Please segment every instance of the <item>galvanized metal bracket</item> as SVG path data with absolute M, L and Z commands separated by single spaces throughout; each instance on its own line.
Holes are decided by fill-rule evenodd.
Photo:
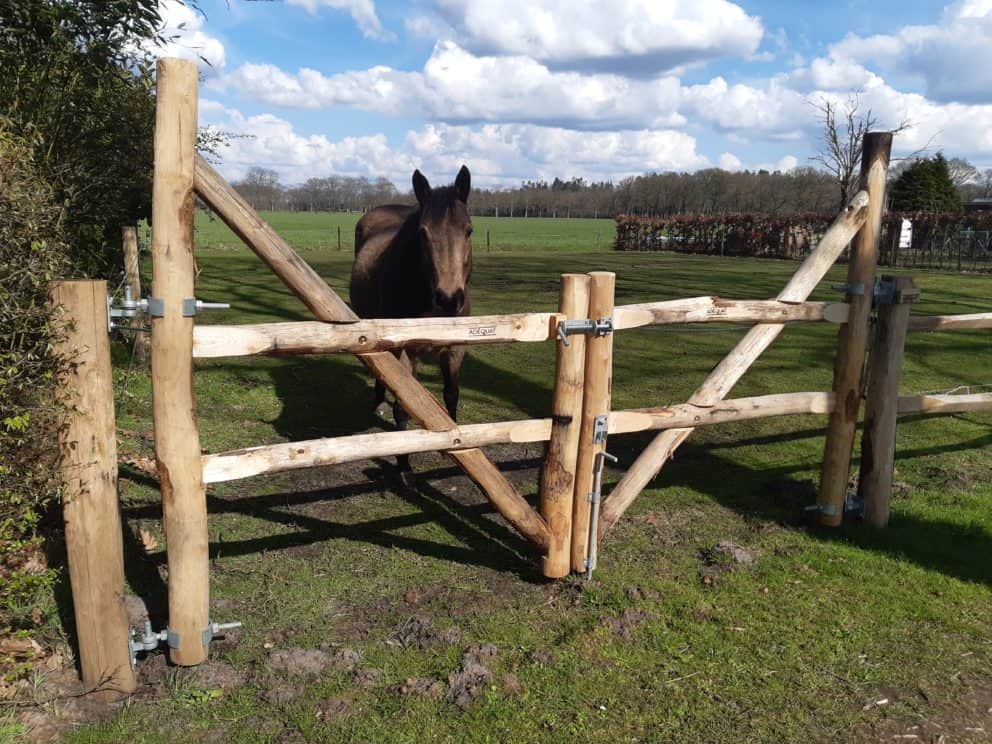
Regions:
M 152 298 L 148 298 L 147 305 L 148 314 L 152 317 L 165 317 L 165 304 L 162 298 Z
M 593 443 L 596 444 L 606 442 L 608 433 L 608 414 L 597 415 L 593 420 Z
M 876 305 L 903 304 L 911 304 L 917 302 L 921 296 L 921 289 L 914 287 L 901 290 L 897 290 L 894 282 L 888 280 L 880 279 L 876 281 L 874 289 L 874 300 Z
M 828 504 L 816 504 L 805 507 L 804 511 L 809 512 L 813 512 L 823 514 L 829 516 L 836 516 L 839 512 L 838 508 L 834 505 Z
M 844 293 L 846 295 L 854 295 L 861 296 L 865 295 L 865 286 L 861 283 L 846 283 L 838 285 L 832 285 L 833 290 Z
M 153 631 L 150 621 L 146 620 L 142 633 L 132 627 L 129 630 L 128 642 L 131 666 L 133 670 L 136 666 L 138 652 L 145 652 L 155 650 L 163 640 L 167 640 L 169 635 L 168 631 L 163 631 L 157 632 Z
M 586 569 L 586 579 L 591 581 L 593 570 L 597 567 L 598 551 L 598 524 L 600 508 L 602 483 L 602 475 L 606 459 L 617 464 L 618 458 L 604 450 L 596 453 L 594 462 L 593 487 L 587 498 L 591 506 L 587 550 L 584 565 Z
M 583 319 L 567 320 L 559 322 L 557 329 L 557 336 L 565 346 L 570 345 L 567 336 L 577 334 L 593 334 L 597 336 L 604 336 L 612 333 L 614 329 L 612 317 L 605 317 L 597 319 Z
M 202 633 L 202 643 L 205 648 L 209 646 L 213 639 L 219 635 L 222 635 L 224 631 L 243 627 L 240 621 L 233 621 L 235 622 L 223 623 L 211 622 Z

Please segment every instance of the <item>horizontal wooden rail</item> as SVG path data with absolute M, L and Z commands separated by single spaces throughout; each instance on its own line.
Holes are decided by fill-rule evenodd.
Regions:
M 707 322 L 778 323 L 796 321 L 827 321 L 842 323 L 846 321 L 848 309 L 847 303 L 801 302 L 787 302 L 776 300 L 731 300 L 710 296 L 619 306 L 615 308 L 613 319 L 615 331 L 657 324 L 681 324 Z
M 266 445 L 203 457 L 204 481 L 210 483 L 239 479 L 269 473 L 356 461 L 370 458 L 506 444 L 549 441 L 551 431 L 551 418 L 458 426 L 448 431 L 417 430 L 375 433 Z M 832 394 L 815 392 L 771 395 L 722 401 L 715 407 L 702 407 L 689 404 L 611 412 L 608 431 L 613 434 L 716 424 L 774 416 L 828 412 L 832 406 Z
M 373 458 L 434 451 L 445 451 L 505 444 L 549 441 L 552 425 L 551 418 L 465 425 L 446 431 L 415 430 L 373 433 L 260 446 L 203 457 L 204 483 L 213 483 L 241 479 L 263 474 L 343 463 Z M 687 403 L 669 406 L 612 411 L 609 418 L 609 434 L 615 434 L 704 426 L 789 415 L 829 414 L 835 406 L 832 392 L 799 392 L 722 400 L 711 407 Z M 992 411 L 992 393 L 967 395 L 920 395 L 899 397 L 898 413 L 902 415 Z
M 563 317 L 555 312 L 490 316 L 360 320 L 355 322 L 331 323 L 312 321 L 243 325 L 203 325 L 195 328 L 193 353 L 196 358 L 228 357 L 260 354 L 271 355 L 347 352 L 361 353 L 417 346 L 435 346 L 544 341 L 554 337 L 559 320 Z
M 193 353 L 196 358 L 348 352 L 363 353 L 421 346 L 465 345 L 547 341 L 555 338 L 557 326 L 563 316 L 557 313 L 523 313 L 519 314 L 446 318 L 375 319 L 336 323 L 312 321 L 242 325 L 202 325 L 195 328 Z M 841 323 L 846 320 L 846 303 L 801 302 L 793 303 L 771 300 L 729 300 L 717 297 L 703 297 L 620 306 L 614 310 L 614 330 L 621 330 L 659 324 L 687 324 L 711 322 L 758 322 L 827 321 Z
M 909 331 L 933 331 L 979 329 L 992 329 L 992 313 L 980 313 L 976 314 L 949 315 L 943 316 L 911 316 L 909 323 Z
M 902 415 L 923 414 L 947 414 L 954 413 L 992 411 L 992 393 L 958 395 L 954 394 L 930 395 L 900 396 L 898 402 L 898 413 Z

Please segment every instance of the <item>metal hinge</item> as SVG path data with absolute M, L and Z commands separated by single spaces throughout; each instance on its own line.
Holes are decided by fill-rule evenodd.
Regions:
M 847 295 L 852 295 L 863 296 L 865 293 L 865 286 L 861 283 L 845 283 L 838 285 L 832 285 L 832 289 L 836 291 L 841 292 Z
M 595 454 L 593 487 L 587 498 L 591 506 L 587 550 L 587 556 L 585 560 L 586 576 L 587 580 L 591 580 L 593 571 L 597 567 L 598 553 L 598 524 L 600 509 L 602 482 L 602 475 L 606 459 L 617 464 L 618 458 L 604 450 Z
M 894 282 L 888 280 L 880 279 L 876 281 L 874 289 L 874 298 L 876 305 L 893 304 L 910 304 L 918 301 L 921 295 L 921 289 L 914 287 L 908 288 L 901 290 L 897 290 Z
M 593 420 L 593 436 L 592 440 L 594 444 L 606 442 L 608 433 L 608 414 L 597 415 Z
M 613 332 L 613 321 L 612 317 L 604 317 L 599 319 L 587 319 L 567 320 L 559 322 L 557 329 L 557 336 L 565 346 L 569 345 L 567 335 L 592 333 L 597 336 L 604 336 Z

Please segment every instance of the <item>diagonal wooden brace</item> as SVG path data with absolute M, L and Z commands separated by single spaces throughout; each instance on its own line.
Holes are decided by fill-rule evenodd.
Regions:
M 194 188 L 198 196 L 246 243 L 322 322 L 359 321 L 358 316 L 327 284 L 255 211 L 216 171 L 206 160 L 198 156 L 195 163 Z M 493 505 L 520 533 L 538 546 L 543 553 L 549 545 L 549 530 L 546 522 L 526 501 L 480 449 L 474 448 L 447 452 L 485 494 Z M 455 428 L 456 424 L 441 405 L 390 352 L 376 352 L 356 355 L 364 365 L 390 389 L 403 408 L 425 429 L 443 431 Z
M 859 191 L 832 224 L 815 249 L 804 261 L 776 299 L 785 302 L 804 302 L 840 256 L 845 248 L 867 219 L 869 200 L 867 192 Z M 611 529 L 651 480 L 658 474 L 677 448 L 689 437 L 695 428 L 669 429 L 658 435 L 641 454 L 604 502 L 600 519 L 600 538 Z M 772 343 L 786 326 L 781 323 L 761 323 L 754 326 L 728 355 L 715 368 L 687 402 L 694 405 L 711 406 L 723 400 L 748 369 Z

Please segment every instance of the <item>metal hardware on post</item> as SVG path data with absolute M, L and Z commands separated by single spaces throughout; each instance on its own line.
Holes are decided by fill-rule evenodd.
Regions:
M 897 290 L 894 282 L 886 278 L 876 280 L 874 291 L 874 300 L 876 305 L 901 304 L 912 304 L 919 300 L 921 293 L 920 289 L 915 287 L 901 290 Z
M 594 417 L 593 421 L 593 444 L 604 443 L 607 439 L 608 431 L 608 414 L 605 414 Z
M 162 641 L 167 641 L 169 636 L 169 631 L 165 630 L 158 632 L 153 631 L 150 620 L 146 620 L 142 634 L 140 636 L 134 627 L 129 628 L 129 635 L 128 642 L 132 669 L 136 667 L 137 655 L 140 652 L 145 652 L 155 650 Z
M 213 639 L 225 631 L 242 627 L 242 623 L 238 621 L 223 623 L 211 622 L 203 632 L 202 637 L 203 646 L 207 648 Z
M 152 317 L 165 317 L 165 304 L 162 298 L 148 298 L 147 303 L 148 314 Z
M 863 296 L 865 293 L 865 289 L 864 284 L 858 283 L 845 283 L 838 285 L 832 285 L 832 289 L 843 293 L 847 295 L 854 295 Z
M 185 298 L 182 302 L 182 317 L 192 317 L 197 315 L 199 311 L 207 310 L 230 309 L 230 303 L 207 302 L 193 298 Z
M 145 299 L 134 299 L 130 287 L 126 286 L 124 290 L 124 297 L 120 304 L 115 306 L 113 297 L 108 295 L 107 300 L 108 326 L 108 331 L 112 331 L 116 328 L 125 327 L 120 324 L 115 322 L 115 318 L 135 318 L 139 312 L 147 312 L 149 308 L 149 300 Z
M 835 516 L 838 512 L 837 508 L 833 505 L 827 504 L 815 504 L 805 507 L 804 511 L 818 513 L 830 516 Z
M 585 319 L 567 320 L 559 322 L 557 329 L 557 336 L 565 346 L 569 345 L 567 337 L 569 335 L 591 333 L 597 336 L 604 336 L 613 332 L 613 320 L 610 316 L 598 319 Z
M 604 450 L 596 453 L 594 463 L 594 470 L 593 489 L 588 496 L 591 508 L 589 527 L 589 540 L 587 548 L 587 557 L 585 561 L 586 571 L 586 579 L 591 580 L 593 570 L 597 567 L 598 551 L 598 523 L 601 498 L 602 476 L 605 460 L 609 460 L 614 463 L 618 463 L 618 458 Z

